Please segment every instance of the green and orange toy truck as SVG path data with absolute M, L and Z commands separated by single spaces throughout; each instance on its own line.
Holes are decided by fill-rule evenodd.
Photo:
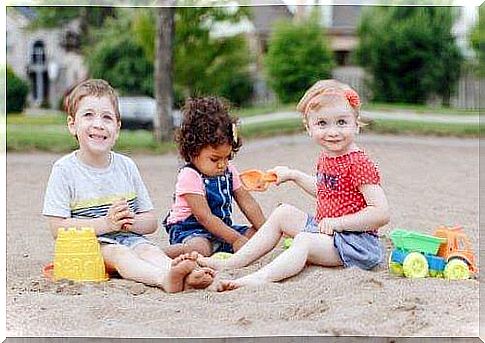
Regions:
M 435 229 L 433 235 L 423 234 L 418 232 L 400 229 L 393 230 L 390 234 L 391 240 L 395 248 L 392 252 L 389 259 L 389 269 L 392 274 L 414 278 L 422 278 L 427 276 L 436 277 L 444 277 L 451 280 L 467 279 L 478 271 L 475 262 L 475 257 L 470 243 L 466 235 L 461 227 L 455 227 L 451 228 L 442 226 Z

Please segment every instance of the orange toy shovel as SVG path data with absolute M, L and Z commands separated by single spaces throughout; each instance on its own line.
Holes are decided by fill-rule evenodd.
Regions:
M 243 186 L 246 190 L 251 191 L 266 191 L 270 184 L 277 182 L 277 175 L 273 172 L 265 172 L 255 169 L 250 169 L 240 173 L 240 178 Z

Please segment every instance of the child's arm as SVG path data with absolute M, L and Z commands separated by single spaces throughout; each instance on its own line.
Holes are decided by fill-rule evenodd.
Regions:
M 54 239 L 57 238 L 57 232 L 60 227 L 68 228 L 71 227 L 92 227 L 95 231 L 96 236 L 104 234 L 114 231 L 119 231 L 124 224 L 132 223 L 132 219 L 122 219 L 118 220 L 114 223 L 110 222 L 107 216 L 103 217 L 95 218 L 91 219 L 77 218 L 67 218 L 51 216 L 45 216 L 48 220 L 49 227 L 52 235 Z
M 143 235 L 148 234 L 154 233 L 157 228 L 157 220 L 152 210 L 147 212 L 143 212 L 135 215 L 133 225 L 129 229 L 129 231 Z
M 293 181 L 306 192 L 312 196 L 316 198 L 316 178 L 301 171 L 295 169 L 291 169 L 285 166 L 278 166 L 269 171 L 276 173 L 278 179 L 277 182 L 278 185 L 287 181 Z
M 240 187 L 234 191 L 234 197 L 239 207 L 243 213 L 252 225 L 252 226 L 256 231 L 265 223 L 265 218 L 262 210 L 260 206 L 251 194 L 242 187 Z
M 199 194 L 187 193 L 183 195 L 187 202 L 193 214 L 197 220 L 205 229 L 226 242 L 232 244 L 234 249 L 236 250 L 245 243 L 248 239 L 236 231 L 226 225 L 221 219 L 214 215 L 212 213 L 205 197 Z
M 365 184 L 367 185 L 362 185 L 357 189 L 362 193 L 367 204 L 367 207 L 355 213 L 335 218 L 323 218 L 319 224 L 319 228 L 321 233 L 331 234 L 335 231 L 339 232 L 344 231 L 357 231 L 355 232 L 375 230 L 388 223 L 390 219 L 388 203 L 383 189 L 379 185 L 371 184 Z

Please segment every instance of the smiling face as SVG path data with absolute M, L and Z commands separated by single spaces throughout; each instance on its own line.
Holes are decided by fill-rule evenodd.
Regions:
M 87 160 L 98 160 L 101 158 L 108 158 L 109 154 L 117 139 L 120 131 L 121 123 L 117 118 L 115 110 L 109 96 L 85 96 L 80 101 L 74 117 L 68 116 L 68 128 L 70 133 L 78 138 L 81 155 Z
M 215 147 L 209 145 L 205 147 L 200 151 L 199 155 L 192 159 L 191 161 L 200 172 L 208 176 L 215 176 L 222 175 L 226 169 L 228 165 L 231 156 L 232 150 L 232 146 L 228 144 L 222 144 Z
M 307 131 L 314 141 L 323 148 L 327 155 L 332 156 L 337 156 L 345 154 L 357 148 L 354 142 L 355 136 L 358 132 L 358 127 L 355 115 L 352 109 L 346 100 L 340 96 L 331 96 L 330 101 L 326 101 L 315 108 L 309 111 L 307 118 Z

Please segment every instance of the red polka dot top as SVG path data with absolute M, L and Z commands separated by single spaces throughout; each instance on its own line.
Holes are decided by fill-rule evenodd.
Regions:
M 364 184 L 380 184 L 380 174 L 378 168 L 370 158 L 361 150 L 357 150 L 340 156 L 331 157 L 322 153 L 319 158 L 317 164 L 317 203 L 316 220 L 319 221 L 323 218 L 331 218 L 354 213 L 359 211 L 367 206 L 363 195 L 359 192 L 358 187 Z

